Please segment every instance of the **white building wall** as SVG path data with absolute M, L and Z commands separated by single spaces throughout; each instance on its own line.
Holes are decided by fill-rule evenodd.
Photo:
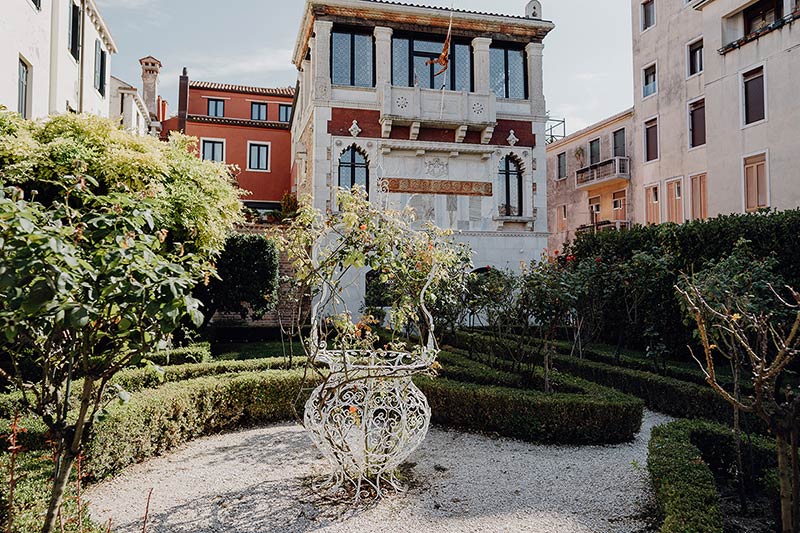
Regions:
M 81 66 L 79 61 L 73 58 L 69 50 L 70 5 L 76 0 L 42 0 L 39 11 L 31 0 L 11 0 L 4 3 L 0 19 L 0 103 L 12 110 L 17 111 L 19 72 L 19 59 L 23 58 L 31 67 L 29 101 L 31 118 L 40 118 L 50 114 L 81 110 L 80 93 Z M 95 41 L 99 38 L 108 53 L 106 67 L 106 83 L 108 88 L 111 69 L 111 56 L 116 52 L 116 48 L 93 0 L 86 0 L 83 29 L 84 48 L 83 89 L 83 111 L 108 117 L 109 107 L 108 90 L 104 97 L 94 88 L 95 52 Z
M 30 118 L 39 118 L 48 114 L 49 81 L 50 77 L 50 38 L 52 7 L 52 1 L 43 1 L 39 11 L 31 0 L 14 0 L 4 3 L 0 19 L 0 104 L 13 111 L 18 111 L 19 63 L 21 57 L 30 67 L 30 81 L 28 97 Z

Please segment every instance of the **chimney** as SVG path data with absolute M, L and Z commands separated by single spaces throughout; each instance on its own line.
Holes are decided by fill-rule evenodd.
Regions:
M 189 81 L 187 68 L 184 67 L 179 80 L 178 113 L 178 129 L 181 133 L 185 133 L 188 113 Z
M 143 100 L 152 118 L 157 120 L 159 113 L 157 101 L 159 89 L 159 74 L 162 63 L 157 59 L 152 56 L 148 56 L 139 60 L 142 67 L 143 93 Z
M 542 9 L 541 2 L 537 0 L 532 0 L 526 5 L 525 12 L 525 17 L 533 19 L 542 19 Z

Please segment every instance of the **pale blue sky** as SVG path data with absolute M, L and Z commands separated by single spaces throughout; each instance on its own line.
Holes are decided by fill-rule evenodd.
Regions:
M 161 94 L 170 102 L 170 113 L 176 112 L 177 82 L 181 68 L 187 66 L 191 79 L 265 86 L 295 85 L 296 72 L 290 61 L 303 7 L 303 0 L 229 0 L 223 2 L 208 0 L 98 0 L 102 11 L 120 50 L 112 61 L 112 73 L 130 83 L 141 86 L 139 58 L 148 55 L 157 56 L 164 65 L 161 78 Z M 554 21 L 556 28 L 545 40 L 545 94 L 551 116 L 567 118 L 567 129 L 572 132 L 632 106 L 632 85 L 630 0 L 542 0 L 544 18 Z M 527 0 L 454 0 L 457 8 L 516 14 L 522 14 Z M 452 0 L 426 0 L 418 3 L 449 6 Z

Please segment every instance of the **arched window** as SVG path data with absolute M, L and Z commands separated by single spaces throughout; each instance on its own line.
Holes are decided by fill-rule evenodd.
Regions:
M 510 155 L 501 159 L 499 167 L 500 189 L 500 216 L 522 216 L 523 212 L 523 178 L 521 169 L 519 163 Z
M 362 186 L 369 193 L 369 171 L 365 155 L 354 145 L 345 150 L 341 155 L 339 161 L 339 186 L 343 188 L 350 189 L 356 185 Z

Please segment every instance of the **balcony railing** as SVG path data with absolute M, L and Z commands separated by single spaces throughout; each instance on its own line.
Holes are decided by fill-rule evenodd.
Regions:
M 628 229 L 633 225 L 629 220 L 605 220 L 595 223 L 597 224 L 588 224 L 580 226 L 576 230 L 577 233 L 585 233 L 598 231 L 611 231 L 615 230 L 618 231 Z
M 630 159 L 627 157 L 615 157 L 578 170 L 576 173 L 577 188 L 583 188 L 610 181 L 619 179 L 626 180 L 630 180 Z
M 718 49 L 719 55 L 724 55 L 750 42 L 757 40 L 761 37 L 778 29 L 800 18 L 800 7 L 793 12 L 781 18 L 770 24 L 756 30 Z

